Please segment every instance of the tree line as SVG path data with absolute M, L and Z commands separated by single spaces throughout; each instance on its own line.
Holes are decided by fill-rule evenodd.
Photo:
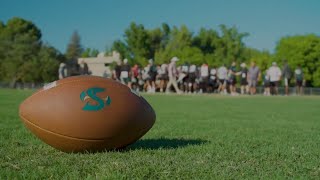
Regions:
M 141 65 L 145 65 L 148 59 L 154 59 L 157 64 L 168 63 L 173 56 L 179 57 L 179 64 L 189 63 L 199 65 L 206 63 L 212 67 L 224 64 L 229 66 L 233 60 L 239 63 L 255 61 L 262 71 L 270 67 L 272 62 L 276 62 L 281 65 L 286 59 L 293 70 L 299 64 L 302 66 L 308 86 L 320 86 L 320 37 L 314 34 L 299 35 L 283 37 L 277 44 L 274 53 L 263 51 L 248 47 L 243 43 L 243 39 L 249 36 L 249 33 L 243 32 L 239 32 L 236 27 L 228 27 L 221 24 L 218 30 L 201 28 L 197 33 L 191 32 L 184 24 L 180 27 L 172 26 L 171 28 L 168 24 L 164 23 L 159 27 L 152 29 L 147 29 L 141 24 L 137 24 L 133 22 L 125 31 L 123 38 L 114 42 L 111 49 L 120 52 L 122 58 L 127 58 L 132 64 L 137 63 Z
M 158 27 L 150 29 L 145 28 L 143 25 L 132 22 L 124 32 L 124 37 L 113 42 L 111 48 L 105 50 L 108 52 L 115 50 L 119 52 L 122 58 L 127 58 L 131 64 L 138 64 L 142 66 L 146 65 L 149 59 L 154 59 L 157 64 L 167 63 L 174 55 L 180 58 L 179 64 L 187 63 L 199 65 L 206 63 L 210 66 L 219 66 L 223 64 L 230 65 L 232 61 L 249 63 L 251 61 L 256 61 L 258 66 L 264 71 L 274 61 L 280 64 L 286 59 L 291 67 L 295 68 L 299 63 L 303 68 L 307 83 L 311 86 L 320 86 L 320 36 L 313 34 L 299 35 L 283 37 L 277 43 L 274 53 L 263 51 L 248 47 L 243 42 L 244 38 L 248 37 L 250 33 L 241 32 L 235 27 L 228 27 L 224 25 L 220 25 L 218 29 L 207 28 L 202 28 L 197 32 L 192 32 L 187 26 L 183 25 L 179 27 L 173 26 L 163 23 Z M 66 52 L 62 53 L 55 48 L 41 40 L 41 30 L 32 22 L 21 18 L 15 17 L 4 23 L 0 21 L 0 81 L 9 82 L 13 84 L 17 82 L 49 82 L 57 79 L 58 75 L 58 67 L 61 62 L 65 62 L 71 66 L 75 65 L 77 57 L 95 57 L 100 51 L 90 48 L 84 49 L 81 43 L 81 39 L 79 34 L 76 30 L 72 35 L 68 44 Z

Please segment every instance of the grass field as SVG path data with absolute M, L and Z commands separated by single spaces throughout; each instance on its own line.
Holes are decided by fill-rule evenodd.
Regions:
M 32 93 L 32 91 L 8 90 L 0 89 L 0 179 L 132 179 L 217 179 L 226 178 L 230 179 L 249 178 L 255 179 L 260 178 L 268 179 L 281 178 L 310 178 L 319 179 L 320 172 L 320 97 L 241 97 L 207 96 L 144 95 L 146 99 L 151 103 L 157 113 L 157 121 L 153 128 L 139 141 L 120 152 L 115 151 L 89 154 L 67 154 L 54 149 L 40 141 L 24 127 L 18 116 L 18 107 L 20 102 Z

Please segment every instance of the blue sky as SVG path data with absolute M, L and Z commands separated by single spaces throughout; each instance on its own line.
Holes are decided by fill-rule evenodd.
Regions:
M 143 24 L 148 28 L 153 28 L 158 26 L 165 22 L 172 26 L 179 26 L 183 24 L 187 25 L 195 34 L 201 27 L 217 29 L 220 24 L 225 24 L 228 26 L 236 26 L 240 32 L 247 32 L 251 35 L 243 41 L 249 46 L 262 50 L 264 49 L 273 51 L 277 41 L 284 36 L 299 34 L 314 33 L 319 35 L 320 31 L 320 0 L 89 0 L 1 0 L 0 5 L 0 20 L 4 22 L 15 16 L 24 18 L 32 21 L 41 29 L 44 41 L 64 52 L 73 30 L 77 30 L 81 36 L 83 46 L 99 49 L 101 52 L 116 39 L 122 38 L 124 31 L 132 21 Z

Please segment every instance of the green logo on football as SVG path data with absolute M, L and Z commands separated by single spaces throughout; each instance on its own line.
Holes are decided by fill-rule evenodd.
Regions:
M 97 111 L 102 109 L 106 106 L 108 106 L 111 104 L 111 100 L 109 96 L 106 96 L 108 97 L 101 99 L 103 98 L 98 97 L 97 94 L 98 93 L 104 92 L 105 90 L 104 88 L 94 87 L 92 88 L 87 89 L 89 90 L 84 91 L 80 94 L 80 98 L 84 103 L 87 99 L 91 99 L 96 102 L 94 103 L 91 102 L 93 101 L 87 101 L 85 105 L 82 109 L 86 111 Z

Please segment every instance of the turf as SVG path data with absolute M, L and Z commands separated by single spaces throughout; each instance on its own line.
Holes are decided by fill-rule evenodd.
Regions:
M 25 128 L 18 116 L 18 107 L 20 102 L 32 93 L 32 91 L 25 91 L 0 89 L 0 179 L 220 179 L 261 178 L 266 179 L 299 178 L 318 179 L 320 175 L 320 110 L 320 97 L 240 97 L 210 96 L 145 95 L 146 99 L 151 103 L 157 113 L 157 121 L 153 128 L 139 141 L 123 151 L 77 154 L 67 154 L 54 149 L 40 141 Z

